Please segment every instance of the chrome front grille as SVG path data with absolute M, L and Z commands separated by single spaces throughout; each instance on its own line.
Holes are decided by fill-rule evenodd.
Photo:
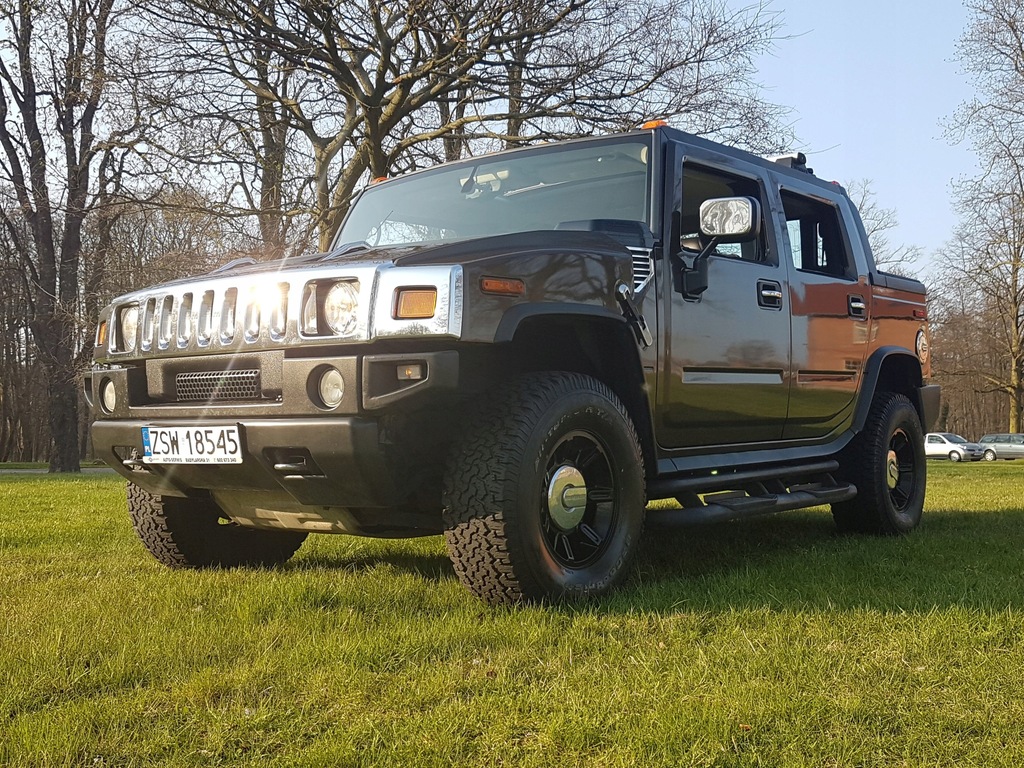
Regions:
M 142 352 L 178 350 L 185 350 L 193 346 L 201 350 L 211 346 L 230 347 L 243 339 L 247 345 L 259 341 L 262 335 L 279 342 L 285 336 L 290 310 L 294 311 L 289 282 L 265 282 L 243 287 L 219 285 L 217 290 L 186 291 L 180 294 L 170 293 L 148 297 L 141 305 L 141 332 L 140 346 Z
M 189 372 L 179 373 L 175 376 L 176 398 L 178 402 L 192 402 L 201 401 L 206 402 L 232 400 L 258 400 L 261 394 L 259 370 L 231 370 L 229 371 Z
M 190 281 L 161 286 L 120 297 L 111 311 L 114 327 L 111 332 L 117 342 L 108 351 L 112 359 L 165 358 L 280 348 L 298 343 L 321 344 L 337 343 L 337 337 L 318 331 L 310 333 L 302 323 L 304 308 L 311 286 L 343 281 L 351 283 L 361 292 L 357 312 L 357 331 L 345 341 L 368 341 L 372 295 L 361 287 L 372 287 L 382 266 L 359 264 L 338 269 L 314 268 L 290 270 L 269 274 L 205 277 Z M 125 340 L 119 324 L 123 311 L 138 306 L 136 343 Z

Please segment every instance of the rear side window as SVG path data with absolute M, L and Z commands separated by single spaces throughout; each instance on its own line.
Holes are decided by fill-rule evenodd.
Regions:
M 782 190 L 782 199 L 785 213 L 793 263 L 798 270 L 851 279 L 856 279 L 857 275 L 855 264 L 845 244 L 839 213 L 836 207 L 816 199 Z

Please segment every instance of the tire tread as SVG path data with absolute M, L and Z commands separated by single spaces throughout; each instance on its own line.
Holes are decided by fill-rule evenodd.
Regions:
M 220 525 L 220 510 L 210 501 L 180 498 L 153 494 L 130 482 L 127 487 L 127 504 L 133 528 L 146 549 L 161 563 L 172 568 L 192 568 L 252 566 L 270 566 L 285 562 L 296 552 L 306 538 L 306 533 L 290 531 L 273 531 L 245 528 L 236 524 Z
M 874 396 L 868 418 L 862 431 L 845 450 L 840 459 L 842 476 L 856 485 L 859 494 L 851 501 L 833 504 L 831 509 L 839 532 L 881 535 L 901 535 L 910 531 L 898 525 L 889 512 L 889 500 L 878 473 L 882 471 L 878 458 L 888 453 L 890 434 L 887 426 L 900 411 L 912 413 L 915 427 L 909 436 L 920 452 L 919 463 L 922 473 L 918 483 L 923 487 L 918 495 L 923 503 L 925 478 L 924 471 L 923 435 L 915 409 L 908 398 L 900 393 L 882 391 Z M 918 510 L 916 517 L 921 518 Z
M 624 406 L 607 385 L 584 374 L 561 372 L 527 374 L 512 382 L 467 415 L 461 438 L 450 453 L 445 473 L 444 508 L 445 539 L 457 576 L 478 598 L 491 605 L 515 603 L 542 597 L 543 589 L 510 546 L 510 526 L 519 522 L 510 518 L 503 502 L 518 484 L 520 469 L 529 458 L 527 453 L 534 426 L 554 403 L 570 394 L 585 391 L 606 399 L 626 424 L 643 477 L 641 451 L 635 428 Z M 564 597 L 578 598 L 605 590 L 611 584 L 595 584 L 590 588 Z

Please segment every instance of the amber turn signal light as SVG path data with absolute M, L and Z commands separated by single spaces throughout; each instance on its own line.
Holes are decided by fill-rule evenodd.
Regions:
M 435 313 L 437 297 L 437 292 L 435 288 L 417 288 L 413 289 L 398 289 L 396 293 L 394 319 L 424 319 L 433 317 Z
M 105 346 L 107 339 L 107 322 L 103 321 L 98 326 L 96 336 L 95 346 L 100 347 Z
M 483 277 L 480 282 L 481 291 L 485 293 L 516 296 L 524 294 L 525 289 L 525 285 L 522 280 L 509 278 L 487 277 Z

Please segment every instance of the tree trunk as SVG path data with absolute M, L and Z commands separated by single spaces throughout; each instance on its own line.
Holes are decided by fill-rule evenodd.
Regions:
M 50 369 L 48 398 L 51 444 L 49 468 L 50 472 L 80 472 L 79 435 L 79 409 L 77 375 L 73 368 L 58 370 Z
M 75 327 L 73 318 L 51 317 L 34 325 L 34 330 L 38 346 L 45 356 L 43 369 L 47 380 L 47 409 L 50 438 L 49 455 L 49 472 L 80 472 L 78 421 L 79 417 L 78 400 L 79 376 L 75 353 Z

